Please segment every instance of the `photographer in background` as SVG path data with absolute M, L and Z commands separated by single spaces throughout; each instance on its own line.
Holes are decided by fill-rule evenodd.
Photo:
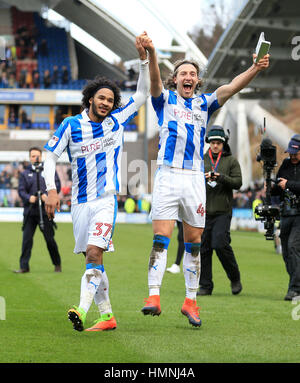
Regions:
M 54 234 L 53 221 L 49 221 L 45 209 L 44 203 L 47 195 L 45 181 L 41 173 L 42 167 L 41 159 L 42 155 L 41 149 L 37 147 L 33 147 L 29 149 L 29 157 L 31 164 L 20 174 L 18 191 L 24 206 L 24 211 L 22 248 L 22 253 L 20 259 L 20 269 L 13 272 L 18 273 L 26 273 L 30 271 L 29 266 L 29 261 L 31 256 L 31 252 L 33 244 L 33 237 L 38 224 L 44 236 L 51 259 L 55 267 L 54 272 L 61 272 L 61 260 L 56 242 L 54 238 Z M 61 183 L 56 173 L 55 178 L 56 187 L 59 193 L 61 187 Z M 40 214 L 38 196 L 40 191 L 42 218 Z
M 213 251 L 214 249 L 231 283 L 231 290 L 234 295 L 239 294 L 242 289 L 242 285 L 240 281 L 240 273 L 231 245 L 230 229 L 232 214 L 233 189 L 238 190 L 242 184 L 241 168 L 237 160 L 232 156 L 227 137 L 222 127 L 216 125 L 211 127 L 206 140 L 211 146 L 204 156 L 204 161 L 206 184 L 206 218 L 204 231 L 202 237 L 200 253 L 201 255 L 201 262 L 200 287 L 196 295 L 211 295 L 214 286 L 212 278 L 212 258 Z
M 289 277 L 288 291 L 284 299 L 290 301 L 294 299 L 300 298 L 300 135 L 296 134 L 291 138 L 286 151 L 290 156 L 284 160 L 277 173 L 277 184 L 273 186 L 271 192 L 272 196 L 279 195 L 281 200 L 280 215 L 280 234 L 283 257 Z

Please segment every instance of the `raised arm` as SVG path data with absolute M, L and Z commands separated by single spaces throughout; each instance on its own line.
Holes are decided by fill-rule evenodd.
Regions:
M 140 57 L 139 70 L 139 76 L 137 84 L 137 88 L 135 94 L 132 96 L 135 101 L 138 110 L 145 102 L 149 94 L 150 87 L 149 74 L 149 66 L 147 58 L 147 53 L 145 49 L 141 43 L 141 36 L 136 37 L 136 41 L 135 45 Z
M 163 87 L 163 86 L 160 74 L 160 70 L 158 64 L 157 56 L 156 53 L 155 48 L 151 39 L 147 34 L 145 31 L 140 37 L 140 40 L 143 47 L 148 51 L 149 59 L 150 82 L 150 92 L 153 97 L 159 97 L 162 91 Z
M 230 83 L 219 87 L 216 92 L 217 92 L 217 97 L 219 105 L 221 106 L 231 97 L 242 89 L 246 87 L 259 72 L 269 67 L 269 55 L 265 55 L 258 63 L 255 63 L 256 54 L 253 54 L 253 63 L 251 67 L 247 70 L 234 78 Z

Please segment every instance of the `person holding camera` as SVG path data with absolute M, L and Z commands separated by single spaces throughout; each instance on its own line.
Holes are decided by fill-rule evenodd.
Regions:
M 289 153 L 289 158 L 284 159 L 278 171 L 276 184 L 271 188 L 271 196 L 279 195 L 281 200 L 280 209 L 280 235 L 283 258 L 289 278 L 288 290 L 284 300 L 290 301 L 294 299 L 300 299 L 300 134 L 294 134 L 290 140 L 286 152 Z
M 230 148 L 228 144 L 228 137 L 221 126 L 215 125 L 210 128 L 206 141 L 210 146 L 204 157 L 204 162 L 206 185 L 206 217 L 200 252 L 201 256 L 201 270 L 199 288 L 197 295 L 211 295 L 214 287 L 212 276 L 212 256 L 214 249 L 231 283 L 231 288 L 232 294 L 239 294 L 243 288 L 240 279 L 240 271 L 231 245 L 230 228 L 232 213 L 233 189 L 238 190 L 242 184 L 242 180 L 241 169 L 238 161 L 232 156 Z
M 45 209 L 44 203 L 47 195 L 45 181 L 41 173 L 43 169 L 41 161 L 42 152 L 40 148 L 36 147 L 29 148 L 29 154 L 30 164 L 20 175 L 18 190 L 20 196 L 23 202 L 24 210 L 22 249 L 20 260 L 20 269 L 13 271 L 16 273 L 26 273 L 30 271 L 29 264 L 33 242 L 33 237 L 38 224 L 44 236 L 51 259 L 55 267 L 54 272 L 61 272 L 61 260 L 57 244 L 54 238 L 54 233 L 53 222 L 48 219 Z M 57 190 L 60 191 L 61 185 L 57 172 L 55 175 L 55 181 Z

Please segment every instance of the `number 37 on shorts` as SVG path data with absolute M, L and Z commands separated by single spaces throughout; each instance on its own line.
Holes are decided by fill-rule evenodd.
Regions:
M 95 223 L 95 229 L 93 232 L 93 236 L 101 236 L 106 237 L 111 235 L 111 231 L 113 226 L 112 224 L 99 222 L 97 223 Z

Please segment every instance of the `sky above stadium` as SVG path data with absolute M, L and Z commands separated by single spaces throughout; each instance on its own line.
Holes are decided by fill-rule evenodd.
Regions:
M 127 27 L 137 35 L 146 30 L 157 48 L 163 48 L 170 45 L 172 38 L 171 32 L 167 28 L 163 26 L 163 20 L 167 20 L 170 25 L 178 31 L 184 33 L 190 32 L 196 27 L 203 27 L 209 30 L 214 21 L 209 19 L 208 15 L 212 5 L 218 7 L 223 4 L 226 14 L 225 18 L 227 23 L 241 7 L 245 0 L 158 0 L 91 0 L 96 4 L 102 7 L 120 21 L 123 25 Z M 70 26 L 72 36 L 79 41 L 83 39 L 86 46 L 91 45 L 95 50 L 95 44 L 101 48 L 101 56 L 110 62 L 119 61 L 119 57 L 89 36 L 75 25 Z M 49 13 L 50 17 L 55 17 L 54 14 Z

